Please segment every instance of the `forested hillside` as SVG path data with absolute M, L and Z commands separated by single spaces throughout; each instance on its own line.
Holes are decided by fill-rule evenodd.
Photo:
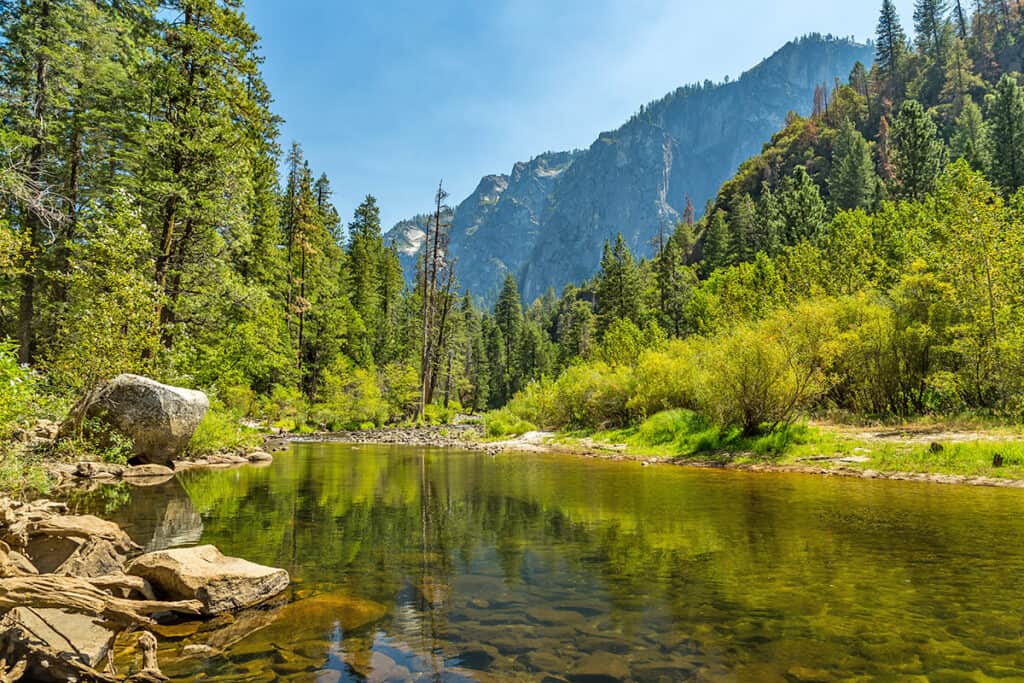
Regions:
M 335 208 L 329 179 L 308 165 L 298 142 L 282 149 L 270 94 L 260 75 L 259 35 L 246 20 L 241 2 L 101 2 L 90 0 L 16 0 L 0 3 L 0 156 L 0 341 L 0 430 L 7 432 L 35 413 L 57 413 L 79 392 L 120 372 L 132 372 L 210 391 L 220 407 L 264 418 L 283 427 L 346 426 L 409 419 L 432 410 L 431 401 L 483 407 L 479 344 L 482 316 L 460 297 L 438 237 L 423 272 L 432 276 L 417 288 L 405 287 L 397 251 L 383 243 L 376 200 L 369 195 L 359 207 Z M 425 204 L 435 189 L 424 187 Z
M 524 309 L 516 279 L 509 273 L 492 312 L 476 309 L 448 243 L 452 213 L 439 186 L 432 213 L 415 219 L 415 275 L 405 283 L 398 250 L 383 240 L 375 198 L 344 210 L 332 205 L 330 180 L 308 165 L 298 143 L 282 148 L 270 95 L 260 76 L 259 36 L 246 20 L 240 2 L 172 2 L 157 11 L 146 1 L 24 0 L 0 2 L 0 85 L 2 89 L 0 258 L 0 360 L 0 440 L 37 415 L 59 416 L 73 396 L 102 379 L 127 371 L 209 391 L 223 426 L 245 415 L 285 429 L 332 429 L 446 417 L 512 404 L 489 419 L 492 433 L 542 427 L 604 427 L 637 424 L 663 410 L 686 410 L 714 424 L 752 434 L 784 426 L 806 411 L 891 416 L 970 411 L 1017 417 L 1024 402 L 1024 276 L 1024 94 L 1020 82 L 1024 17 L 1018 5 L 994 0 L 969 8 L 936 0 L 918 0 L 914 40 L 908 39 L 889 0 L 882 5 L 873 67 L 856 64 L 847 79 L 816 88 L 809 117 L 794 115 L 722 188 L 699 221 L 693 205 L 684 206 L 674 227 L 654 226 L 655 256 L 638 260 L 624 235 L 606 242 L 595 278 L 537 298 Z M 521 170 L 559 176 L 576 166 L 572 155 L 553 155 Z M 495 216 L 519 219 L 498 205 Z
M 1019 75 L 1024 51 L 1021 8 L 1012 2 L 981 2 L 977 8 L 936 0 L 917 0 L 913 41 L 909 40 L 891 1 L 885 0 L 878 23 L 877 58 L 871 70 L 858 63 L 847 80 L 816 91 L 811 116 L 791 115 L 783 128 L 724 185 L 699 222 L 691 213 L 661 237 L 655 258 L 638 262 L 621 237 L 606 246 L 599 274 L 590 282 L 533 306 L 524 319 L 552 332 L 554 362 L 565 368 L 556 380 L 536 380 L 517 395 L 493 431 L 524 429 L 526 424 L 599 428 L 639 424 L 659 411 L 676 410 L 652 429 L 669 442 L 695 419 L 737 437 L 781 428 L 806 411 L 880 417 L 973 412 L 1017 418 L 1024 404 L 1024 324 L 1019 303 L 1024 295 L 1024 96 Z

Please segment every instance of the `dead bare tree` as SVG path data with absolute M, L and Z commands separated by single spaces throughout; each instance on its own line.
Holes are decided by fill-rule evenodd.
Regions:
M 451 289 L 453 277 L 453 264 L 448 263 L 448 231 L 450 227 L 449 216 L 452 210 L 445 204 L 448 194 L 444 189 L 442 180 L 439 184 L 435 197 L 435 210 L 423 244 L 423 254 L 421 259 L 420 290 L 421 295 L 422 339 L 420 377 L 420 399 L 418 417 L 422 418 L 427 405 L 431 402 L 434 388 L 438 350 L 444 341 L 443 327 L 447 312 L 438 308 L 448 298 L 439 291 L 439 283 L 447 278 L 446 289 Z

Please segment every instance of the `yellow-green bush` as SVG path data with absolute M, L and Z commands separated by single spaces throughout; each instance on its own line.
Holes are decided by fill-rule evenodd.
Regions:
M 198 426 L 186 449 L 186 454 L 192 457 L 198 457 L 219 452 L 244 450 L 258 446 L 262 439 L 260 433 L 243 425 L 238 414 L 226 409 L 215 401 Z
M 535 425 L 521 418 L 508 408 L 502 408 L 483 415 L 485 432 L 488 437 L 495 438 L 510 436 L 517 436 L 536 429 Z

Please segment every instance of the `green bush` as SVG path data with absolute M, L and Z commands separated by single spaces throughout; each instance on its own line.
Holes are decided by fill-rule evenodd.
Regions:
M 536 430 L 536 426 L 529 422 L 520 418 L 507 408 L 488 412 L 484 417 L 485 434 L 491 438 L 496 438 L 510 436 L 517 436 L 527 432 Z
M 208 411 L 194 433 L 186 449 L 186 454 L 191 457 L 199 457 L 220 452 L 245 450 L 260 446 L 262 439 L 259 431 L 243 426 L 237 414 L 215 405 Z
M 10 438 L 18 427 L 24 426 L 41 412 L 39 391 L 35 374 L 18 363 L 16 351 L 13 344 L 0 341 L 0 442 Z

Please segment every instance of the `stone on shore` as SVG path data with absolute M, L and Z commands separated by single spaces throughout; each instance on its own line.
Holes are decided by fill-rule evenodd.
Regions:
M 137 462 L 169 465 L 185 448 L 209 407 L 208 397 L 202 392 L 165 385 L 144 377 L 124 374 L 98 386 L 86 394 L 74 407 L 59 432 L 63 439 L 77 434 L 87 427 L 86 420 L 97 419 L 132 440 L 134 457 Z
M 255 605 L 285 590 L 291 581 L 287 571 L 257 564 L 238 558 L 226 557 L 213 545 L 157 551 L 140 556 L 126 566 L 126 573 L 144 578 L 151 584 L 160 600 L 199 600 L 203 605 L 203 614 L 214 615 Z

